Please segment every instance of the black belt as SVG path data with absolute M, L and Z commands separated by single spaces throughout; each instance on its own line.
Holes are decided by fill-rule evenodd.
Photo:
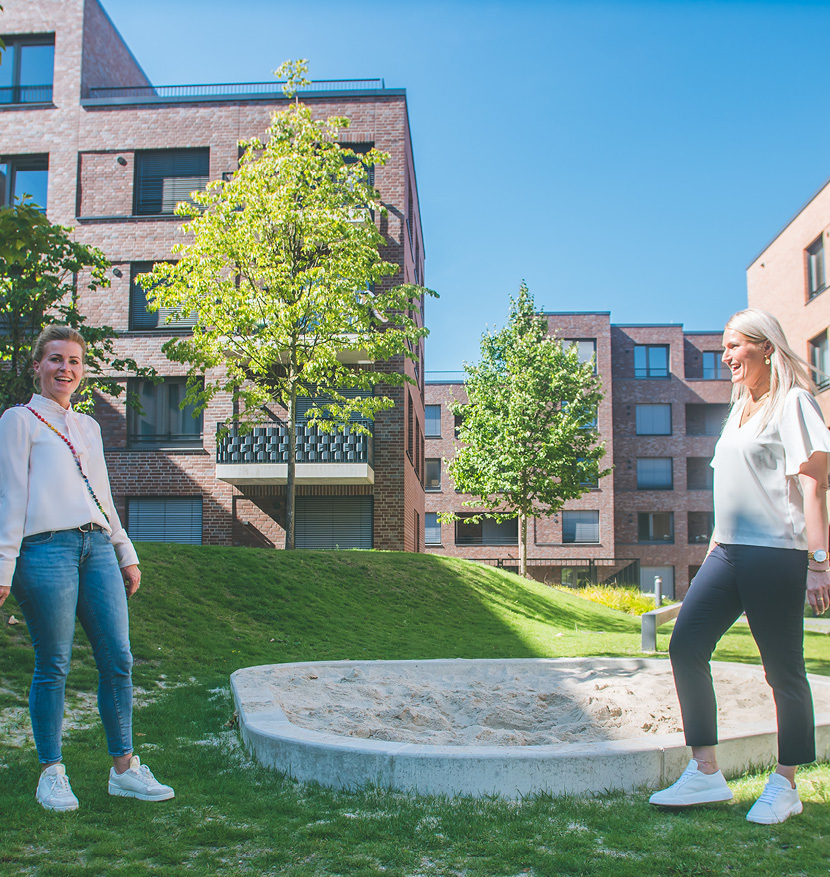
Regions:
M 88 523 L 84 524 L 77 527 L 81 532 L 90 532 L 99 531 L 103 532 L 105 528 L 93 522 Z

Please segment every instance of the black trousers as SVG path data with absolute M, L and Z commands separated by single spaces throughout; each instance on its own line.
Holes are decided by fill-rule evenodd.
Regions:
M 815 733 L 812 697 L 805 669 L 803 649 L 803 615 L 806 592 L 807 551 L 740 545 L 718 545 L 708 556 L 694 579 L 684 600 L 670 641 L 670 653 L 676 688 L 680 703 L 687 746 L 717 745 L 717 708 L 710 667 L 711 655 L 721 637 L 744 611 L 762 658 L 766 679 L 773 691 L 777 711 L 779 764 L 791 766 L 815 761 Z

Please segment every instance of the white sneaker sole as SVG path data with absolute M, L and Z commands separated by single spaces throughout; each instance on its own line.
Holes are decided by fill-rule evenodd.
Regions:
M 37 797 L 36 798 L 37 802 L 45 809 L 49 811 L 62 812 L 67 812 L 77 810 L 80 806 L 77 802 L 64 805 L 52 805 Z
M 649 799 L 649 803 L 655 806 L 666 807 L 684 807 L 716 803 L 724 803 L 733 801 L 734 797 L 733 793 L 729 790 L 725 790 L 720 792 L 703 792 L 692 795 L 678 796 L 672 799 L 660 800 L 654 800 L 658 796 L 654 795 Z
M 746 818 L 749 822 L 766 825 L 782 823 L 792 816 L 801 814 L 803 810 L 803 803 L 800 801 L 795 805 L 784 815 L 780 818 L 776 816 L 764 817 L 754 816 L 748 813 Z
M 108 793 L 113 796 L 129 797 L 144 801 L 154 802 L 172 799 L 175 795 L 174 791 L 166 792 L 156 795 L 152 795 L 123 788 L 108 782 Z

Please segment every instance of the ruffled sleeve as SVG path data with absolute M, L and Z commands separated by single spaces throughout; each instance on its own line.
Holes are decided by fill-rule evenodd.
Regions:
M 19 409 L 8 409 L 0 419 L 0 586 L 11 586 L 23 535 L 27 510 L 30 437 L 26 422 Z
M 785 401 L 779 427 L 779 431 L 784 448 L 785 464 L 785 472 L 788 477 L 797 475 L 801 466 L 816 452 L 830 452 L 830 431 L 825 424 L 821 410 L 815 398 L 807 391 L 799 388 L 790 391 Z

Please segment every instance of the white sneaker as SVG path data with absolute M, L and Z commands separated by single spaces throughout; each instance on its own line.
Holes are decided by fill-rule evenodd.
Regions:
M 720 770 L 710 776 L 699 771 L 697 761 L 693 758 L 686 769 L 677 781 L 669 787 L 650 795 L 649 804 L 668 807 L 682 807 L 700 804 L 730 801 L 734 798 Z
M 786 821 L 790 816 L 800 814 L 803 808 L 797 788 L 793 788 L 789 780 L 777 773 L 772 773 L 762 793 L 747 814 L 746 819 L 751 822 L 762 824 L 774 824 Z
M 73 794 L 63 763 L 58 763 L 49 766 L 41 773 L 37 788 L 36 799 L 45 809 L 62 812 L 76 810 L 79 806 L 78 798 Z
M 138 756 L 132 756 L 130 760 L 130 768 L 123 773 L 118 775 L 114 767 L 110 769 L 108 788 L 109 794 L 116 796 L 132 797 L 145 801 L 160 801 L 169 799 L 174 797 L 174 790 L 169 786 L 159 783 L 146 765 L 142 765 Z

